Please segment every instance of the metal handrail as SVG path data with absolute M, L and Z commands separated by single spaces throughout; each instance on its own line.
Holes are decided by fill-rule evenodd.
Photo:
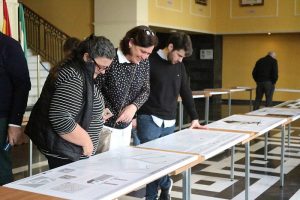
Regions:
M 44 69 L 45 70 L 48 72 L 51 70 L 47 69 L 47 67 L 45 67 L 45 66 L 41 60 L 39 62 Z
M 26 26 L 27 36 L 27 42 L 29 47 L 36 53 L 40 55 L 43 59 L 48 61 L 53 65 L 57 64 L 58 62 L 62 60 L 64 56 L 63 53 L 63 44 L 67 38 L 71 37 L 65 33 L 43 18 L 36 13 L 25 5 L 23 5 L 24 9 L 24 14 Z

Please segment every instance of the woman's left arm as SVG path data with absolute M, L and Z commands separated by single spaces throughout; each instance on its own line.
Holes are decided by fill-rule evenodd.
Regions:
M 58 134 L 64 139 L 72 143 L 82 146 L 84 151 L 84 155 L 90 156 L 93 149 L 93 145 L 89 135 L 77 122 L 76 124 L 75 118 L 78 114 L 82 106 L 83 100 L 83 81 L 78 74 L 70 69 L 65 69 L 60 73 L 56 82 L 56 89 L 52 97 L 49 110 L 49 119 L 54 131 Z

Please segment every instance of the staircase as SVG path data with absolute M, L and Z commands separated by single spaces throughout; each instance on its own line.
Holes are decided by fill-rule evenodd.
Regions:
M 51 65 L 49 62 L 40 62 L 37 55 L 34 55 L 30 49 L 28 49 L 27 60 L 29 71 L 30 78 L 31 82 L 31 91 L 30 89 L 27 105 L 27 110 L 32 110 L 31 109 L 36 102 L 41 92 L 47 77 L 48 76 Z M 29 111 L 25 112 L 25 117 L 29 115 Z M 38 79 L 38 72 L 40 77 L 38 81 Z
M 27 35 L 27 42 L 29 49 L 28 50 L 27 59 L 29 70 L 31 82 L 31 89 L 29 95 L 27 106 L 28 112 L 25 113 L 25 117 L 29 115 L 29 111 L 36 102 L 42 89 L 49 72 L 50 67 L 54 65 L 63 59 L 63 43 L 69 36 L 65 33 L 43 18 L 36 13 L 25 5 L 23 4 L 24 9 L 24 13 L 26 25 Z M 40 56 L 45 60 L 50 62 L 41 62 L 38 60 L 38 56 L 40 60 Z M 35 51 L 39 56 L 33 54 Z M 37 78 L 39 73 L 39 79 Z

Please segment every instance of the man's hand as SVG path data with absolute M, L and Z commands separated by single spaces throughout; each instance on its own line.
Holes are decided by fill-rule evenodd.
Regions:
M 199 119 L 195 120 L 194 119 L 191 123 L 191 126 L 188 128 L 193 129 L 208 129 L 208 127 L 200 125 L 199 121 L 197 120 Z
M 21 138 L 22 134 L 22 130 L 21 127 L 8 126 L 8 142 L 13 146 L 20 143 Z
M 131 104 L 127 106 L 121 111 L 121 112 L 117 120 L 116 121 L 117 123 L 120 122 L 128 123 L 131 122 L 134 116 L 136 111 L 137 111 L 137 107 L 135 105 Z

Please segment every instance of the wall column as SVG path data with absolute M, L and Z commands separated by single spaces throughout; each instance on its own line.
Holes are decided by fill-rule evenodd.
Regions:
M 148 25 L 148 0 L 109 0 L 111 1 L 103 0 L 94 0 L 94 29 L 95 35 L 102 35 L 106 37 L 112 41 L 116 48 L 119 46 L 119 42 L 128 30 L 138 25 Z

